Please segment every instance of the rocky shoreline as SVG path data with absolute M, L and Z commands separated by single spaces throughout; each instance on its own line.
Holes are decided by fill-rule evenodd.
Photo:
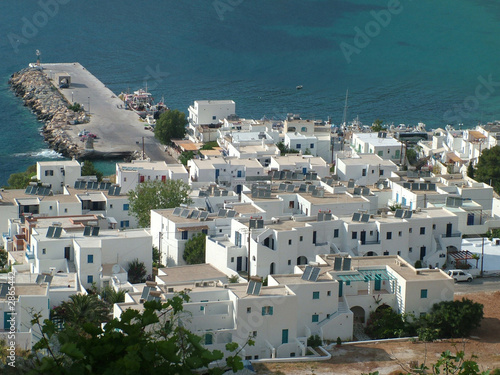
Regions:
M 70 158 L 80 158 L 85 152 L 79 145 L 75 144 L 69 136 L 64 131 L 69 124 L 82 123 L 87 121 L 86 115 L 83 111 L 77 112 L 68 109 L 68 102 L 53 85 L 45 73 L 37 68 L 26 68 L 13 74 L 9 80 L 9 84 L 16 95 L 24 100 L 24 105 L 31 108 L 39 120 L 44 122 L 42 133 L 45 141 L 47 142 L 50 148 L 63 155 Z

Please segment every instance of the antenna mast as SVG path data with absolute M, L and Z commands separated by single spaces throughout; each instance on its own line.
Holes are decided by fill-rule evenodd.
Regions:
M 347 114 L 348 102 L 348 88 L 346 92 L 345 105 L 344 109 L 342 125 L 344 126 L 348 125 L 346 123 Z

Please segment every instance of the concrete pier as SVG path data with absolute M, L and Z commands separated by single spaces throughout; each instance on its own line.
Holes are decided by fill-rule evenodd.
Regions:
M 71 83 L 69 88 L 58 89 L 68 102 L 76 102 L 84 106 L 85 110 L 90 116 L 90 122 L 77 125 L 68 125 L 64 130 L 65 134 L 83 149 L 85 144 L 79 140 L 78 133 L 85 129 L 99 136 L 94 141 L 93 149 L 84 150 L 82 154 L 82 158 L 89 158 L 98 159 L 129 156 L 134 152 L 142 152 L 144 138 L 144 150 L 146 156 L 155 161 L 165 160 L 169 163 L 176 162 L 164 152 L 164 147 L 155 139 L 152 131 L 144 129 L 146 125 L 134 111 L 126 110 L 122 100 L 79 63 L 59 63 L 55 64 L 42 64 L 43 71 L 49 78 L 54 79 L 59 73 L 68 73 L 71 77 Z

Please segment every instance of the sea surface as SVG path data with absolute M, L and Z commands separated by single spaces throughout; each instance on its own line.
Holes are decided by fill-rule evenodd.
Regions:
M 36 60 L 35 50 L 40 50 L 42 62 L 80 62 L 116 93 L 147 86 L 157 100 L 163 96 L 168 106 L 185 111 L 194 100 L 214 99 L 234 99 L 236 104 L 237 115 L 248 118 L 283 118 L 288 112 L 299 113 L 304 117 L 342 122 L 346 93 L 349 89 L 347 121 L 357 117 L 366 125 L 379 118 L 387 124 L 412 124 L 423 122 L 430 128 L 443 127 L 447 124 L 470 126 L 500 118 L 500 2 L 483 0 L 401 0 L 398 7 L 388 7 L 398 1 L 362 0 L 119 0 L 1 0 L 0 6 L 0 185 L 4 185 L 11 173 L 22 171 L 39 160 L 48 160 L 61 157 L 48 149 L 39 133 L 42 125 L 9 89 L 7 82 L 10 75 Z M 107 173 L 114 173 L 113 163 L 101 162 L 97 165 Z

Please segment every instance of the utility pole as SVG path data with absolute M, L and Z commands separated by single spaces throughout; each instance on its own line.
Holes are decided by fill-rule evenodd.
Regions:
M 144 143 L 144 137 L 142 137 L 142 160 L 146 159 L 145 158 Z
M 483 234 L 482 241 L 482 247 L 481 264 L 481 269 L 480 273 L 481 277 L 483 277 L 483 273 L 484 267 L 483 269 L 484 255 L 484 236 Z

